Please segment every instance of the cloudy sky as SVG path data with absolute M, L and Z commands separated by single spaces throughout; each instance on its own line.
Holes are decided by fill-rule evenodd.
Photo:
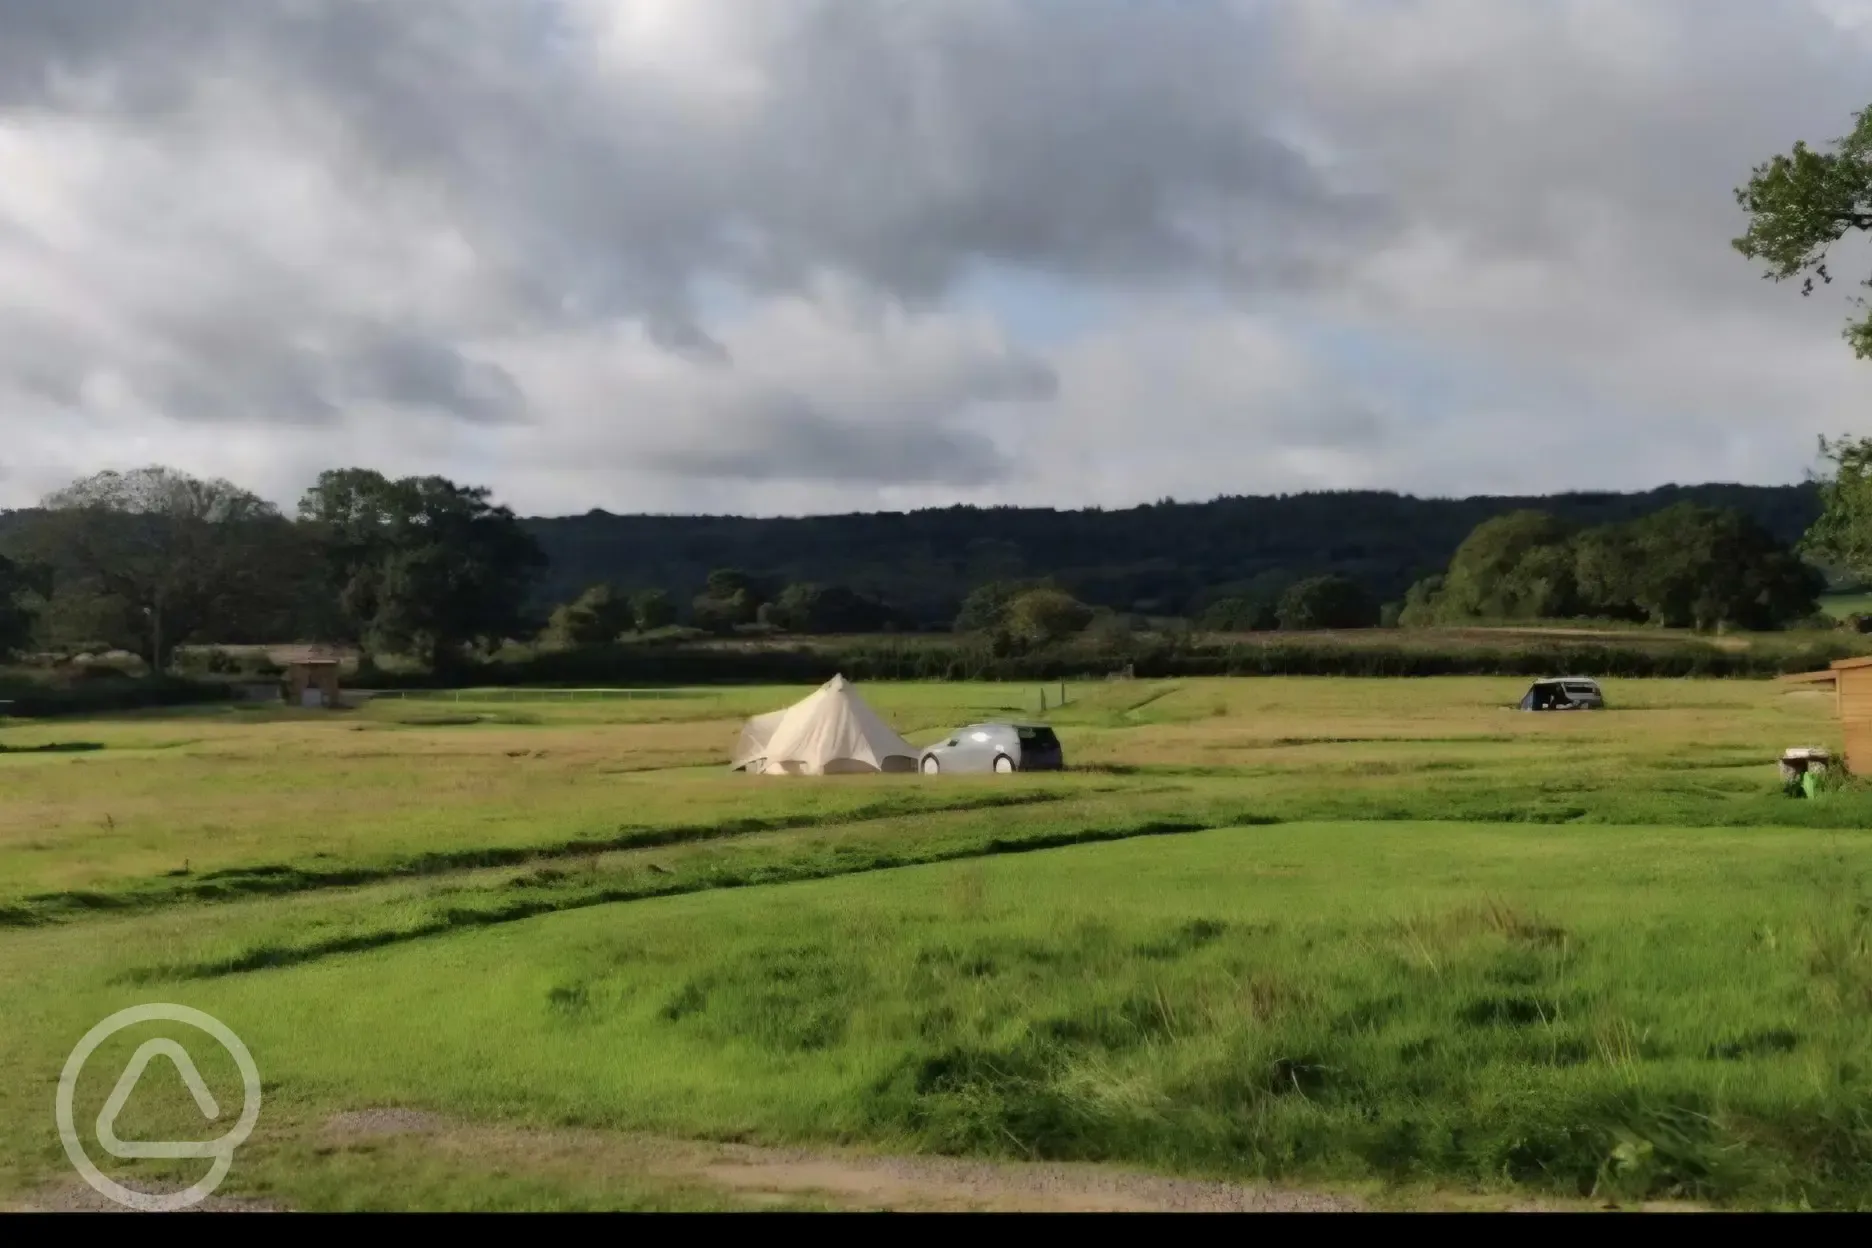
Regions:
M 354 464 L 487 483 L 519 510 L 793 513 L 1007 502 L 1079 506 L 1356 486 L 1451 494 L 1799 479 L 1819 432 L 1872 432 L 1872 371 L 1841 342 L 1845 283 L 1804 300 L 1729 249 L 1743 224 L 1731 190 L 1773 152 L 1842 134 L 1872 98 L 1872 3 L 1840 0 L 0 0 L 0 507 L 26 505 L 80 473 L 160 462 L 237 480 L 287 505 L 321 468 Z

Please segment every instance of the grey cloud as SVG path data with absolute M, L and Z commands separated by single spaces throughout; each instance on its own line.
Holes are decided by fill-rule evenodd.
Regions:
M 732 355 L 724 345 L 687 317 L 652 316 L 646 321 L 648 339 L 656 346 L 698 364 L 723 367 L 732 363 Z
M 737 361 L 691 310 L 698 280 L 724 280 L 756 295 L 806 292 L 827 271 L 929 311 L 964 271 L 988 261 L 1090 281 L 1308 286 L 1390 225 L 1381 199 L 1338 192 L 1270 129 L 1277 48 L 1226 5 L 1143 8 L 1118 0 L 959 0 L 934 6 L 822 0 L 754 6 L 697 0 L 681 12 L 716 16 L 759 84 L 750 106 L 694 99 L 692 83 L 602 64 L 587 4 L 545 0 L 456 4 L 351 0 L 0 0 L 0 115 L 29 126 L 70 119 L 139 156 L 84 206 L 96 235 L 121 251 L 114 262 L 55 257 L 123 322 L 125 340 L 109 346 L 74 328 L 12 378 L 58 406 L 78 404 L 84 378 L 104 368 L 173 420 L 335 425 L 361 403 L 439 410 L 479 424 L 538 417 L 521 384 L 471 345 L 482 336 L 539 340 L 635 318 L 655 345 L 702 369 L 731 370 Z M 311 171 L 331 188 L 302 210 L 332 214 L 348 199 L 372 222 L 311 244 L 323 222 L 275 216 L 277 196 L 235 222 L 206 207 L 249 189 L 209 159 L 257 152 Z M 968 440 L 863 432 L 857 417 L 833 440 L 863 473 L 953 471 L 958 479 L 983 480 L 993 457 Z M 1059 381 L 1042 362 L 962 363 L 963 377 L 929 376 L 923 403 L 1052 399 Z M 446 235 L 473 258 L 454 303 L 426 307 L 419 272 L 403 272 L 398 255 Z M 331 273 L 301 252 L 314 244 L 333 248 Z M 383 255 L 375 273 L 360 273 L 359 247 Z M 46 240 L 27 240 L 27 253 L 52 258 Z M 898 453 L 921 438 L 928 455 Z
M 845 485 L 922 484 L 975 487 L 1005 479 L 1011 467 L 989 439 L 979 434 L 920 423 L 876 425 L 831 418 L 796 398 L 767 403 L 764 410 L 700 431 L 708 443 L 649 455 L 648 466 L 686 476 L 755 482 L 794 481 Z
M 510 374 L 498 366 L 472 360 L 444 344 L 391 331 L 362 343 L 352 357 L 339 365 L 349 397 L 441 410 L 473 422 L 496 423 L 515 421 L 524 415 L 526 404 L 525 396 Z
M 1326 393 L 1295 405 L 1285 405 L 1270 413 L 1265 421 L 1257 426 L 1283 446 L 1311 448 L 1380 451 L 1388 444 L 1394 431 L 1392 423 L 1372 404 L 1352 396 Z
M 725 47 L 667 74 L 600 63 L 586 0 L 0 0 L 0 128 L 44 135 L 85 174 L 64 190 L 76 220 L 35 224 L 0 193 L 0 393 L 81 411 L 89 380 L 108 374 L 176 420 L 337 426 L 360 403 L 447 413 L 467 424 L 655 424 L 658 404 L 631 387 L 702 386 L 721 414 L 704 448 L 666 448 L 650 458 L 670 472 L 844 487 L 897 481 L 1014 487 L 1020 474 L 958 416 L 983 401 L 1065 405 L 1055 367 L 1024 352 L 958 351 L 923 365 L 871 406 L 851 395 L 892 367 L 888 342 L 848 325 L 864 366 L 838 355 L 787 361 L 699 314 L 698 284 L 716 280 L 751 298 L 805 294 L 828 272 L 879 295 L 874 307 L 938 315 L 955 280 L 985 265 L 1040 273 L 1118 293 L 1216 287 L 1278 324 L 1285 308 L 1349 317 L 1376 334 L 1420 331 L 1456 361 L 1487 356 L 1531 394 L 1558 376 L 1619 392 L 1601 408 L 1654 422 L 1633 473 L 1697 462 L 1697 421 L 1743 425 L 1756 398 L 1748 374 L 1782 382 L 1790 406 L 1831 411 L 1841 385 L 1809 376 L 1799 344 L 1832 341 L 1843 307 L 1763 290 L 1725 243 L 1740 228 L 1728 191 L 1771 152 L 1841 130 L 1864 98 L 1872 57 L 1799 5 L 1743 0 L 1655 0 L 1642 6 L 1557 0 L 1326 0 L 1145 4 L 1122 0 L 694 0 L 667 6 L 670 22 L 719 18 Z M 1410 456 L 1404 416 L 1323 390 L 1272 413 L 1191 387 L 1260 442 L 1365 454 L 1364 475 L 1448 483 L 1432 454 Z M 562 387 L 578 408 L 527 392 L 542 379 L 501 352 L 553 359 L 554 342 L 598 338 L 619 321 L 638 323 L 668 359 Z M 1478 489 L 1513 468 L 1528 422 L 1554 418 L 1533 400 L 1438 423 Z M 1112 436 L 1152 445 L 1157 412 L 1118 412 Z M 722 59 L 741 62 L 746 82 L 710 92 Z M 641 438 L 607 441 L 623 470 Z M 1699 361 L 1694 346 L 1705 333 L 1726 358 Z M 1291 135 L 1319 136 L 1335 163 Z
M 985 259 L 1110 280 L 1184 278 L 1293 282 L 1384 223 L 1382 200 L 1334 192 L 1303 157 L 1269 133 L 1277 53 L 1262 26 L 1225 5 L 1143 6 L 1108 0 L 882 5 L 863 0 L 698 8 L 729 14 L 768 83 L 758 109 L 728 125 L 703 124 L 669 91 L 595 72 L 586 50 L 554 51 L 569 12 L 544 0 L 466 5 L 244 0 L 0 1 L 0 97 L 83 111 L 82 96 L 54 91 L 54 69 L 115 85 L 89 106 L 130 126 L 165 120 L 210 101 L 203 71 L 229 70 L 264 91 L 270 122 L 344 149 L 325 152 L 402 185 L 424 179 L 444 193 L 451 218 L 509 266 L 513 289 L 534 294 L 538 311 L 615 312 L 678 296 L 699 271 L 727 268 L 749 283 L 788 289 L 820 265 L 846 269 L 904 295 L 937 296 L 968 262 Z M 207 118 L 204 124 L 239 127 L 243 118 Z
M 1055 367 L 1043 359 L 1027 354 L 1012 354 L 973 361 L 963 375 L 955 379 L 957 386 L 965 401 L 999 402 L 1032 402 L 1048 400 L 1056 396 L 1059 390 L 1059 377 Z

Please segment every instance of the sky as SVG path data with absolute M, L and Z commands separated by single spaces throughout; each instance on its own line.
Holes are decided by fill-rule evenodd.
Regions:
M 289 508 L 322 468 L 357 466 L 485 484 L 519 512 L 807 514 L 981 503 L 1072 507 L 1355 487 L 1449 496 L 1798 480 L 1814 465 L 1817 434 L 1872 433 L 1872 371 L 1839 337 L 1870 256 L 1845 252 L 1836 283 L 1805 299 L 1730 248 L 1745 224 L 1732 192 L 1768 156 L 1842 135 L 1872 99 L 1872 1 L 1858 0 L 203 0 L 0 0 L 0 507 L 27 506 L 80 475 L 157 463 L 233 480 Z

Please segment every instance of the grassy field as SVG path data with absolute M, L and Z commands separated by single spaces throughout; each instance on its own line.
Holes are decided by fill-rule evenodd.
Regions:
M 0 725 L 0 1205 L 70 1179 L 50 1112 L 59 1070 L 76 1039 L 113 1009 L 158 1000 L 205 1008 L 243 1037 L 265 1077 L 265 1111 L 222 1191 L 309 1208 L 709 1208 L 752 1200 L 711 1166 L 669 1160 L 699 1140 L 833 1151 L 1112 1162 L 1182 1175 L 1283 1181 L 1409 1204 L 1494 1195 L 1864 1208 L 1872 1193 L 1872 793 L 1783 798 L 1772 761 L 1787 745 L 1838 745 L 1829 699 L 1762 682 L 1607 681 L 1607 712 L 1538 717 L 1509 711 L 1523 684 L 1499 679 L 1116 682 L 1047 692 L 1073 770 L 1064 775 L 804 780 L 730 776 L 721 765 L 742 717 L 799 696 L 777 688 L 523 699 L 508 691 L 380 702 L 339 714 L 235 708 Z M 970 719 L 1037 715 L 1038 685 L 868 686 L 863 693 L 915 742 Z M 194 1102 L 152 1075 L 118 1127 L 123 1138 L 202 1135 Z M 113 1038 L 85 1069 L 77 1120 L 91 1119 L 150 1025 Z M 393 1137 L 346 1135 L 334 1122 L 392 1108 L 436 1114 L 447 1128 Z M 205 1163 L 111 1163 L 110 1173 L 194 1180 Z
M 1823 610 L 1837 619 L 1844 619 L 1847 615 L 1872 613 L 1872 593 L 1831 594 L 1823 596 L 1820 604 Z

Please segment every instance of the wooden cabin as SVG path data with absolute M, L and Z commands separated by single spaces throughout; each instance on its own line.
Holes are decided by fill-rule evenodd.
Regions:
M 1828 670 L 1797 674 L 1780 678 L 1784 684 L 1809 686 L 1833 693 L 1836 716 L 1841 724 L 1847 770 L 1857 776 L 1872 776 L 1872 657 L 1857 657 L 1833 662 Z

